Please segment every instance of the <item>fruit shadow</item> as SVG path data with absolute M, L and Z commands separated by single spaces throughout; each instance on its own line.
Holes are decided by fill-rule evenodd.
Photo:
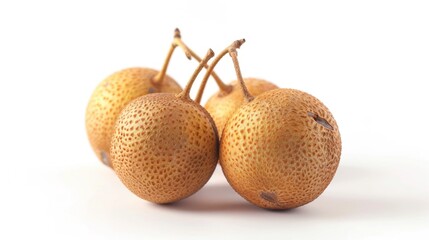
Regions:
M 176 203 L 165 205 L 157 205 L 158 207 L 180 211 L 197 212 L 244 213 L 262 215 L 269 215 L 272 217 L 301 219 L 306 220 L 311 219 L 334 220 L 343 219 L 348 220 L 371 219 L 401 219 L 414 218 L 429 213 L 429 205 L 424 195 L 396 196 L 398 197 L 387 196 L 378 193 L 383 191 L 382 185 L 378 186 L 378 183 L 385 181 L 386 176 L 381 172 L 376 169 L 371 169 L 363 166 L 345 165 L 339 168 L 334 180 L 328 190 L 313 202 L 298 208 L 289 210 L 279 211 L 266 210 L 255 206 L 246 201 L 233 190 L 226 181 L 219 181 L 207 185 L 197 193 L 188 198 Z M 371 183 L 375 185 L 373 190 L 369 191 L 365 186 Z
M 178 202 L 168 204 L 156 205 L 157 207 L 181 211 L 204 212 L 270 212 L 277 213 L 298 214 L 301 212 L 308 215 L 308 211 L 305 210 L 308 205 L 300 208 L 284 210 L 268 210 L 260 208 L 248 202 L 232 189 L 232 188 L 227 182 L 223 175 L 219 166 L 218 166 L 213 177 L 215 180 L 211 181 L 198 192 L 187 198 Z M 370 172 L 364 170 L 346 166 L 339 169 L 339 176 L 335 179 L 340 182 L 351 181 L 364 177 L 363 175 L 370 174 Z M 355 203 L 349 203 L 352 205 Z
M 334 180 L 325 192 L 313 202 L 295 209 L 284 211 L 272 211 L 259 208 L 246 201 L 234 191 L 224 178 L 223 174 L 218 170 L 209 183 L 195 194 L 177 203 L 162 205 L 152 204 L 144 202 L 161 211 L 168 210 L 183 213 L 200 213 L 221 214 L 239 216 L 268 216 L 275 219 L 298 219 L 307 220 L 312 219 L 335 220 L 378 219 L 389 220 L 397 218 L 410 219 L 429 213 L 428 194 L 427 190 L 418 195 L 416 190 L 407 195 L 401 192 L 408 192 L 404 189 L 392 196 L 381 194 L 385 185 L 380 184 L 387 181 L 398 187 L 400 179 L 396 173 L 386 174 L 382 170 L 361 165 L 340 165 Z M 129 197 L 130 193 L 123 186 L 110 169 L 101 169 L 97 166 L 90 168 L 73 168 L 57 173 L 51 177 L 58 177 L 50 180 L 57 182 L 62 188 L 66 187 L 70 193 L 76 196 L 82 196 L 82 201 L 88 203 L 87 211 L 103 214 L 106 207 L 113 209 L 120 209 L 120 212 L 139 212 L 141 199 Z M 123 201 L 133 202 L 124 209 Z M 99 199 L 111 199 L 101 204 Z
M 227 183 L 221 183 L 215 184 L 207 185 L 202 189 L 193 195 L 185 199 L 175 203 L 160 205 L 156 205 L 162 208 L 166 208 L 171 209 L 182 211 L 201 212 L 224 212 L 222 211 L 231 212 L 254 212 L 261 211 L 261 209 L 249 203 L 245 200 L 240 197 Z
M 175 203 L 162 205 L 154 205 L 160 208 L 188 212 L 215 213 L 237 213 L 255 215 L 265 215 L 269 214 L 272 216 L 279 215 L 283 217 L 287 216 L 299 219 L 317 219 L 330 220 L 345 219 L 349 220 L 368 219 L 384 219 L 405 218 L 410 218 L 428 213 L 428 204 L 424 199 L 414 198 L 410 198 L 392 199 L 387 197 L 365 196 L 347 196 L 339 191 L 332 194 L 322 195 L 313 202 L 298 208 L 286 210 L 267 210 L 255 206 L 245 200 L 232 190 L 230 186 L 226 184 L 208 185 L 199 192 L 188 198 Z
M 157 205 L 159 208 L 186 212 L 217 213 L 247 213 L 251 214 L 255 213 L 260 214 L 264 212 L 284 212 L 295 211 L 295 209 L 286 211 L 266 210 L 256 206 L 247 201 L 234 191 L 227 181 L 223 174 L 220 166 L 217 166 L 216 170 L 208 183 L 204 187 L 194 194 L 187 198 L 177 202 L 169 204 Z

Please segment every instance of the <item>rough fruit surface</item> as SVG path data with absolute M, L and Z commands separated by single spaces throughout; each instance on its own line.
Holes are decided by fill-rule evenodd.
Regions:
M 140 197 L 146 200 L 157 203 L 170 203 L 187 197 L 199 190 L 210 178 L 217 164 L 219 143 L 215 126 L 209 115 L 201 106 L 190 100 L 185 100 L 177 97 L 173 94 L 162 94 L 146 95 L 135 100 L 125 107 L 118 119 L 115 132 L 112 139 L 111 153 L 113 167 L 116 173 L 127 188 Z
M 181 87 L 170 77 L 166 76 L 161 85 L 153 85 L 152 80 L 159 72 L 155 70 L 146 68 L 128 68 L 113 74 L 104 80 L 97 86 L 90 99 L 86 112 L 86 128 L 88 137 L 91 145 L 94 151 L 100 160 L 107 165 L 111 165 L 109 152 L 112 134 L 113 134 L 115 122 L 121 110 L 132 100 L 136 98 L 150 93 L 159 92 L 166 92 L 177 93 L 181 91 Z
M 299 207 L 316 199 L 325 189 L 333 178 L 340 160 L 341 150 L 341 141 L 338 127 L 332 115 L 324 104 L 314 97 L 304 92 L 291 89 L 276 89 L 260 95 L 237 111 L 226 124 L 221 141 L 220 152 L 220 163 L 227 180 L 238 193 L 252 203 L 260 207 L 272 209 L 285 209 Z
M 241 88 L 237 81 L 235 81 L 231 84 L 233 88 L 231 92 L 227 94 L 220 92 L 217 93 L 210 98 L 205 105 L 205 107 L 212 117 L 215 122 L 220 136 L 222 135 L 223 129 L 225 125 L 228 120 L 232 115 L 245 101 Z M 279 87 L 267 81 L 259 79 L 251 78 L 243 79 L 250 93 L 254 96 L 260 95 L 262 93 Z

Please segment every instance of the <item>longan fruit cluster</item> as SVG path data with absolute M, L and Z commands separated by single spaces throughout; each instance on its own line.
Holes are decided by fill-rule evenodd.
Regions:
M 95 90 L 87 107 L 86 118 L 87 133 L 93 150 L 101 161 L 112 168 L 123 183 L 131 192 L 148 201 L 161 204 L 178 201 L 195 193 L 207 183 L 219 162 L 226 179 L 235 191 L 245 199 L 259 207 L 270 209 L 286 209 L 298 207 L 313 201 L 326 189 L 335 174 L 341 156 L 341 138 L 336 122 L 329 110 L 321 101 L 309 94 L 295 89 L 279 88 L 266 80 L 242 77 L 237 55 L 237 51 L 246 40 L 237 40 L 222 51 L 209 63 L 214 54 L 210 48 L 203 60 L 182 42 L 179 29 L 176 29 L 174 39 L 162 69 L 158 71 L 147 68 L 130 68 L 115 73 L 103 81 Z M 196 59 L 199 63 L 184 89 L 166 73 L 173 51 L 178 45 L 183 49 L 187 57 Z M 225 85 L 214 71 L 215 66 L 226 54 L 230 55 L 235 69 L 237 80 Z M 203 107 L 200 103 L 207 81 L 212 75 L 220 90 L 212 96 Z M 189 92 L 202 68 L 207 68 L 195 100 L 191 99 Z

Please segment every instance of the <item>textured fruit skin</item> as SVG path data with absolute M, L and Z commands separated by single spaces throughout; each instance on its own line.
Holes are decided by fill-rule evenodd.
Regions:
M 106 165 L 111 166 L 109 150 L 115 123 L 118 116 L 122 109 L 132 100 L 136 98 L 150 93 L 157 92 L 178 93 L 182 91 L 181 87 L 170 77 L 166 75 L 161 85 L 153 85 L 152 80 L 159 72 L 155 70 L 147 68 L 128 68 L 117 72 L 108 77 L 97 86 L 91 97 L 86 110 L 86 128 L 88 137 L 91 145 L 98 158 Z
M 209 180 L 217 164 L 219 145 L 217 132 L 213 121 L 210 116 L 201 106 L 190 100 L 181 99 L 172 94 L 151 94 L 138 98 L 125 107 L 118 119 L 115 132 L 112 139 L 111 152 L 113 168 L 126 187 L 138 196 L 146 200 L 156 203 L 168 203 L 177 201 L 187 197 L 196 192 Z
M 220 136 L 222 135 L 223 129 L 225 125 L 228 120 L 232 115 L 245 101 L 241 88 L 237 81 L 231 82 L 232 90 L 230 93 L 226 94 L 221 91 L 218 92 L 208 99 L 207 103 L 205 105 L 206 110 L 209 112 L 215 122 Z M 253 78 L 246 78 L 244 80 L 247 87 L 250 93 L 254 96 L 260 95 L 260 94 L 273 89 L 277 89 L 277 86 L 267 81 L 259 79 Z
M 338 127 L 332 115 L 324 104 L 314 97 L 302 91 L 290 89 L 276 89 L 260 95 L 237 111 L 226 124 L 220 146 L 220 164 L 229 183 L 241 196 L 259 207 L 271 209 L 287 209 L 301 206 L 314 200 L 323 192 L 333 178 L 339 163 L 341 152 L 341 141 Z M 325 119 L 328 124 L 323 125 L 317 122 L 314 116 L 319 116 L 318 120 Z

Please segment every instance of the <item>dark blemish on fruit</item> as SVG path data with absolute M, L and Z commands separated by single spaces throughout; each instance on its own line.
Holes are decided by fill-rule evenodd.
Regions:
M 110 167 L 111 167 L 110 161 L 106 152 L 102 151 L 100 152 L 101 158 L 102 163 Z
M 154 88 L 152 87 L 151 87 L 148 89 L 148 93 L 154 93 L 158 91 Z
M 277 197 L 275 193 L 269 192 L 261 192 L 260 195 L 261 198 L 272 203 L 277 204 Z
M 311 112 L 308 112 L 308 116 L 312 117 L 314 120 L 315 121 L 319 124 L 328 129 L 333 130 L 333 127 L 323 118 L 322 118 L 316 114 Z

